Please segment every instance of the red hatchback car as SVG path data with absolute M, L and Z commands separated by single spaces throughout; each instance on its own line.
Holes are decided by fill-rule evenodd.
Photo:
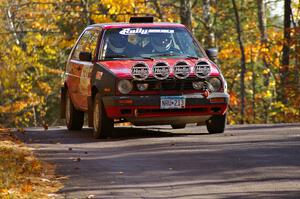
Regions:
M 103 138 L 110 135 L 116 122 L 130 122 L 135 125 L 170 125 L 175 129 L 183 128 L 189 123 L 206 124 L 209 133 L 223 133 L 226 125 L 226 115 L 229 99 L 226 82 L 219 67 L 209 58 L 217 55 L 216 49 L 210 49 L 205 52 L 184 25 L 172 23 L 153 23 L 151 18 L 132 18 L 130 23 L 93 24 L 87 27 L 80 36 L 70 54 L 65 71 L 65 80 L 61 92 L 61 116 L 66 119 L 66 123 L 69 130 L 81 130 L 84 122 L 84 113 L 87 113 L 89 126 L 94 128 L 94 138 Z

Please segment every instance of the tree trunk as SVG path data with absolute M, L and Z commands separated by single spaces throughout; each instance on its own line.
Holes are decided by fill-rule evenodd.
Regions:
M 299 77 L 300 69 L 300 19 L 298 22 L 298 26 L 294 28 L 296 28 L 296 45 L 295 50 L 296 48 L 295 61 L 295 69 L 296 81 L 296 85 L 298 85 L 298 95 L 300 92 L 300 85 L 299 87 L 300 83 Z M 300 3 L 299 1 L 299 5 L 300 7 Z
M 256 76 L 253 60 L 253 51 L 251 46 L 251 51 L 250 55 L 251 57 L 250 61 L 251 59 L 252 75 L 252 92 L 253 90 L 252 95 L 252 105 L 253 117 L 253 121 L 251 122 L 256 123 L 256 105 L 255 101 L 257 100 L 255 100 L 256 94 Z
M 211 4 L 211 0 L 203 0 L 203 7 L 202 5 L 203 13 L 203 20 L 205 24 L 206 28 L 205 42 L 205 46 L 208 47 L 215 47 L 215 36 L 212 26 L 213 28 L 213 24 L 210 10 Z
M 22 27 L 23 26 L 21 21 L 16 17 L 19 14 L 17 13 L 20 9 L 20 3 L 16 1 L 7 1 L 6 16 L 8 24 L 8 32 L 11 32 L 14 38 L 16 44 L 21 47 L 24 51 L 26 50 L 26 46 L 25 42 L 23 42 L 24 33 Z M 15 9 L 11 9 L 14 7 L 15 7 Z
M 291 26 L 291 0 L 285 0 L 284 3 L 284 41 L 282 51 L 282 66 L 280 74 L 281 79 L 281 83 L 280 92 L 278 96 L 280 101 L 284 102 L 283 103 L 283 104 L 287 104 L 286 92 L 285 92 L 288 82 L 289 71 L 290 57 L 290 48 L 291 36 L 290 32 Z
M 159 19 L 162 21 L 164 20 L 164 16 L 162 12 L 161 7 L 159 4 L 159 0 L 152 0 L 149 2 L 152 2 L 154 6 L 154 8 L 157 14 Z
M 241 107 L 240 113 L 241 117 L 240 122 L 242 125 L 244 122 L 245 103 L 245 82 L 244 84 L 245 78 L 246 69 L 245 62 L 245 53 L 244 46 L 242 38 L 242 35 L 241 26 L 239 14 L 236 4 L 235 0 L 232 0 L 233 7 L 235 15 L 236 24 L 236 28 L 238 36 L 237 38 L 239 43 L 241 55 L 241 63 L 240 82 L 240 89 Z
M 264 80 L 264 85 L 267 91 L 269 90 L 270 74 L 270 69 L 269 64 L 267 61 L 267 56 L 263 49 L 269 48 L 268 47 L 268 37 L 266 31 L 266 17 L 264 0 L 257 0 L 258 10 L 257 8 L 258 14 L 258 23 L 260 32 L 260 36 L 261 50 L 263 50 L 264 51 L 260 52 L 262 55 L 262 60 L 264 65 L 264 69 L 268 71 L 264 74 L 265 79 Z M 272 102 L 267 99 L 268 100 L 264 100 L 264 123 L 268 123 L 268 117 L 269 108 L 271 103 Z
M 185 25 L 188 29 L 192 31 L 192 17 L 191 8 L 191 4 L 190 0 L 180 0 L 180 17 L 181 23 Z
M 89 7 L 89 0 L 81 0 L 81 3 L 83 8 L 84 20 L 86 25 L 90 25 L 94 23 L 95 22 L 91 19 L 91 15 Z

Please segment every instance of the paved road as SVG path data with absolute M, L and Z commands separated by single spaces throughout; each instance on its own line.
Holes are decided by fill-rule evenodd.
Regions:
M 271 125 L 229 126 L 225 134 L 219 135 L 208 135 L 204 127 L 191 126 L 182 130 L 173 130 L 166 125 L 159 128 L 117 128 L 113 137 L 107 140 L 93 140 L 91 129 L 86 129 L 80 132 L 68 132 L 64 127 L 50 128 L 47 132 L 40 129 L 29 129 L 23 137 L 28 144 L 36 149 L 37 154 L 43 159 L 57 164 L 57 174 L 69 177 L 65 182 L 65 186 L 59 193 L 60 198 L 126 198 L 130 199 L 137 198 L 221 198 L 232 199 L 241 198 L 245 199 L 252 198 L 300 198 L 300 124 L 279 124 Z

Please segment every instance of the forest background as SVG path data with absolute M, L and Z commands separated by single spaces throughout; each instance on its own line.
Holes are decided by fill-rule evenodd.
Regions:
M 59 117 L 60 90 L 66 59 L 79 35 L 87 25 L 95 23 L 114 22 L 127 22 L 131 16 L 142 16 L 149 15 L 154 16 L 156 21 L 183 23 L 193 32 L 204 48 L 216 47 L 220 50 L 218 61 L 227 80 L 231 100 L 229 108 L 228 120 L 229 124 L 253 123 L 300 122 L 300 114 L 300 0 L 0 0 L 0 127 L 20 127 L 63 124 Z

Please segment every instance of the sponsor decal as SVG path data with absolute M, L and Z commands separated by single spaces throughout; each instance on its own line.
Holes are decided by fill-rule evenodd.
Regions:
M 167 79 L 169 77 L 170 69 L 168 65 L 164 63 L 158 63 L 154 65 L 153 68 L 153 74 L 156 78 L 160 80 Z
M 145 63 L 141 62 L 136 64 L 132 67 L 131 73 L 134 79 L 139 80 L 145 80 L 149 75 L 149 71 L 148 67 Z
M 202 78 L 208 76 L 211 72 L 211 68 L 209 64 L 205 62 L 200 61 L 200 62 L 196 64 L 195 68 L 195 72 L 196 76 L 199 76 L 197 77 Z
M 190 67 L 186 62 L 180 61 L 182 62 L 177 62 L 179 63 L 175 64 L 174 69 L 174 73 L 175 77 L 177 77 L 179 79 L 184 79 L 188 77 L 190 73 Z
M 168 29 L 151 29 L 135 28 L 126 28 L 122 29 L 119 33 L 119 34 L 126 35 L 141 34 L 158 33 L 174 33 L 174 30 Z
M 102 79 L 103 72 L 97 71 L 95 77 L 95 79 L 100 80 Z

